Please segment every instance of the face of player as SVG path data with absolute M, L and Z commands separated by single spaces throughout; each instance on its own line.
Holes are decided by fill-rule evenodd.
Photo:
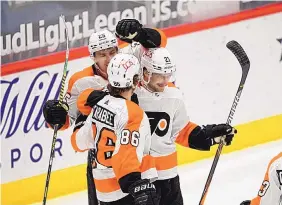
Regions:
M 170 79 L 172 75 L 173 74 L 164 74 L 152 73 L 150 79 L 149 83 L 147 85 L 149 89 L 153 92 L 163 92 L 166 86 L 167 86 Z M 149 75 L 146 71 L 145 73 L 146 73 L 144 77 L 145 81 L 147 81 L 147 83 L 149 79 Z
M 117 48 L 113 47 L 115 48 L 110 48 L 102 50 L 95 52 L 95 56 L 94 59 L 99 69 L 101 75 L 106 79 L 107 79 L 107 67 L 111 59 L 116 55 L 118 51 Z

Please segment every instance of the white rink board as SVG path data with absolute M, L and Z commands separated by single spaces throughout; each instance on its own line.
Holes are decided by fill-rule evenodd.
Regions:
M 185 94 L 187 107 L 192 121 L 201 124 L 225 122 L 235 94 L 240 78 L 240 67 L 235 57 L 225 46 L 229 40 L 237 40 L 243 46 L 251 61 L 251 69 L 234 118 L 234 124 L 240 124 L 267 117 L 282 114 L 282 64 L 280 60 L 282 51 L 282 45 L 276 40 L 282 38 L 282 12 L 275 14 L 244 21 L 220 27 L 168 39 L 168 47 L 177 64 L 177 84 Z M 49 159 L 53 131 L 45 127 L 43 117 L 40 112 L 43 102 L 54 97 L 57 91 L 63 68 L 63 63 L 29 71 L 3 76 L 1 90 L 3 98 L 1 100 L 1 132 L 2 154 L 2 177 L 2 184 L 41 174 L 46 173 Z M 86 162 L 86 154 L 75 154 L 70 145 L 70 134 L 73 129 L 69 130 L 58 135 L 59 141 L 56 146 L 60 152 L 56 151 L 56 157 L 53 162 L 53 171 L 81 164 Z M 69 75 L 91 64 L 91 60 L 87 57 L 76 60 L 70 61 L 68 67 L 70 71 Z M 51 86 L 54 79 L 54 87 Z

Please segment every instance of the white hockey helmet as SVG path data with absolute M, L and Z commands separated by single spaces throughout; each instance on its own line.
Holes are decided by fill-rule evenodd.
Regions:
M 129 87 L 133 85 L 133 78 L 135 75 L 139 75 L 140 69 L 140 65 L 138 59 L 133 55 L 129 54 L 117 53 L 111 60 L 108 66 L 107 72 L 110 85 L 117 88 L 125 88 Z
M 151 48 L 153 49 L 149 49 L 144 52 L 141 59 L 141 63 L 142 73 L 145 66 L 149 73 L 168 74 L 173 74 L 176 70 L 176 66 L 172 59 L 171 55 L 170 54 L 166 48 Z
M 105 50 L 103 49 L 118 47 L 118 43 L 117 39 L 114 34 L 107 30 L 102 30 L 104 31 L 100 31 L 92 33 L 89 39 L 88 49 L 90 54 L 90 57 L 94 57 L 94 53 L 101 50 Z

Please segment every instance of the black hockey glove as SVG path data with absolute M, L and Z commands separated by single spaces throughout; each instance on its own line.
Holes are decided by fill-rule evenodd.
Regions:
M 131 43 L 132 43 L 132 40 L 139 42 L 139 38 L 142 32 L 143 32 L 142 28 L 142 24 L 140 24 L 138 20 L 134 19 L 123 19 L 119 21 L 116 27 L 116 33 L 117 37 L 126 42 Z
M 239 204 L 242 205 L 250 205 L 251 203 L 251 201 L 249 200 L 245 200 L 247 201 L 243 201 L 243 202 Z
M 87 99 L 86 104 L 84 105 L 92 107 L 95 105 L 107 95 L 110 93 L 104 91 L 98 90 L 93 90 L 95 91 L 91 92 Z
M 235 134 L 237 133 L 237 130 L 231 126 L 226 124 L 219 124 L 217 125 L 208 125 L 205 127 L 206 131 L 206 135 L 210 138 L 210 146 L 217 144 L 221 143 L 220 142 L 221 136 L 223 139 L 224 145 L 228 146 L 231 145 L 234 135 Z
M 58 124 L 59 125 L 58 128 L 59 129 L 66 123 L 67 113 L 69 108 L 67 104 L 67 103 L 64 102 L 60 105 L 58 100 L 49 100 L 44 104 L 43 109 L 43 114 L 46 121 L 46 122 L 54 128 L 54 125 Z
M 134 198 L 134 205 L 157 205 L 157 196 L 155 186 L 151 183 L 150 183 L 148 179 L 141 179 L 132 184 L 129 188 L 129 192 Z

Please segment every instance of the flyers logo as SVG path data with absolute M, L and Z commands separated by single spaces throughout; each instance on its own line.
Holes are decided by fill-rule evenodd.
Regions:
M 166 135 L 168 131 L 170 123 L 170 117 L 167 113 L 163 112 L 146 112 L 147 116 L 148 116 L 151 128 L 151 134 L 155 133 L 157 135 L 160 137 L 162 137 Z
M 121 64 L 124 68 L 126 71 L 134 64 L 131 60 L 127 60 L 129 61 L 123 62 Z

